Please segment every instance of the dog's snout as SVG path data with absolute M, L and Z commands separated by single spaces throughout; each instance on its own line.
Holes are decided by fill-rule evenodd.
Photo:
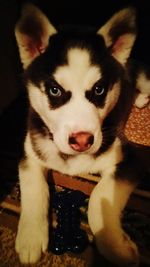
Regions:
M 94 137 L 91 133 L 87 132 L 75 132 L 77 133 L 72 133 L 69 138 L 69 144 L 72 149 L 76 151 L 81 152 L 85 151 L 91 147 L 94 142 Z

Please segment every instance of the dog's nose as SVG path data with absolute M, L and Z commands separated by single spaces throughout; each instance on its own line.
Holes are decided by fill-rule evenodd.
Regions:
M 72 149 L 76 151 L 81 152 L 85 151 L 91 147 L 94 141 L 94 137 L 91 133 L 87 132 L 75 132 L 77 133 L 72 133 L 69 138 L 69 144 Z

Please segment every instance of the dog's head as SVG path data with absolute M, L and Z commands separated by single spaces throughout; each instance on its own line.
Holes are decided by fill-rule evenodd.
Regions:
M 120 11 L 116 14 L 102 27 L 97 32 L 72 29 L 57 31 L 44 14 L 35 6 L 31 4 L 24 6 L 20 21 L 17 23 L 15 31 L 21 58 L 25 71 L 30 102 L 31 106 L 39 115 L 46 125 L 53 136 L 53 140 L 61 153 L 70 154 L 87 153 L 92 154 L 96 153 L 102 145 L 104 140 L 103 128 L 108 117 L 117 116 L 114 110 L 118 104 L 123 90 L 122 85 L 122 81 L 124 74 L 124 68 L 129 56 L 136 37 L 135 9 L 131 8 L 126 8 Z

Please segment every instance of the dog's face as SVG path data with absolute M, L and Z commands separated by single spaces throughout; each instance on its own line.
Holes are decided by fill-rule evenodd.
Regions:
M 60 152 L 71 155 L 83 153 L 95 154 L 99 149 L 104 141 L 103 124 L 106 118 L 112 111 L 117 103 L 121 93 L 121 81 L 124 66 L 128 58 L 135 39 L 135 15 L 132 9 L 124 9 L 117 14 L 96 33 L 89 31 L 64 30 L 57 32 L 44 15 L 38 9 L 31 5 L 25 7 L 22 18 L 16 28 L 16 35 L 20 51 L 21 58 L 24 65 L 30 102 L 32 107 L 38 114 L 44 122 L 53 136 L 53 140 Z M 123 33 L 121 30 L 122 25 Z
M 103 140 L 101 127 L 104 120 L 108 113 L 115 105 L 118 99 L 120 92 L 120 72 L 121 67 L 115 61 L 107 52 L 103 40 L 99 35 L 87 34 L 87 37 L 80 34 L 71 36 L 67 33 L 64 40 L 64 33 L 58 34 L 51 37 L 49 46 L 43 55 L 36 59 L 26 71 L 27 80 L 29 79 L 28 87 L 31 104 L 40 115 L 51 132 L 55 143 L 60 151 L 66 154 L 75 154 L 80 152 L 95 153 L 99 148 Z M 44 61 L 44 67 L 42 63 Z M 71 39 L 71 44 L 69 44 Z

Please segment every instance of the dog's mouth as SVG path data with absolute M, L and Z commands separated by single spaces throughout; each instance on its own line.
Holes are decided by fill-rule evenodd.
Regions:
M 59 153 L 61 157 L 65 160 L 70 159 L 68 158 L 75 157 L 81 155 L 87 155 L 91 156 L 89 155 L 96 157 L 94 156 L 98 156 L 101 150 L 101 144 L 100 146 L 96 148 L 97 149 L 91 147 L 91 146 L 85 150 L 86 149 L 81 150 L 83 149 L 72 149 L 72 151 L 69 151 L 67 152 L 59 150 Z

